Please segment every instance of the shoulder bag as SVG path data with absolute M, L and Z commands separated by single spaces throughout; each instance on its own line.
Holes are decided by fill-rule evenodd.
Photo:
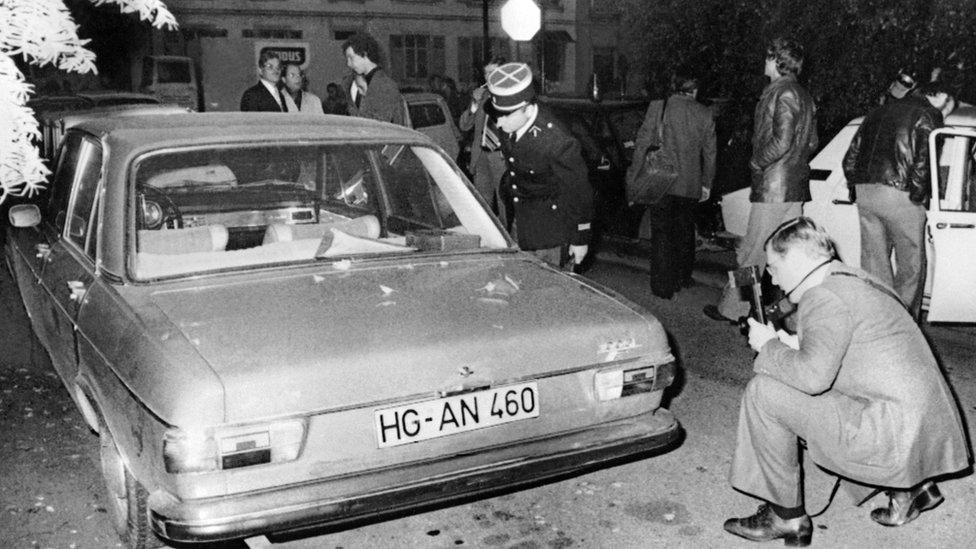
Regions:
M 626 193 L 628 202 L 632 203 L 648 205 L 657 203 L 670 191 L 677 179 L 677 168 L 673 154 L 664 146 L 665 116 L 667 97 L 662 103 L 658 129 L 657 143 L 650 146 L 643 158 L 633 160 L 641 163 L 633 178 L 626 181 Z

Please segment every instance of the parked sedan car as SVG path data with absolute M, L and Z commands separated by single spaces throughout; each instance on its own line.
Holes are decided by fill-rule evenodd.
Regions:
M 159 541 L 210 542 L 378 517 L 578 472 L 616 460 L 666 451 L 679 441 L 680 424 L 660 402 L 676 371 L 662 324 L 645 310 L 585 278 L 555 270 L 517 248 L 444 152 L 414 130 L 357 118 L 263 113 L 203 113 L 109 117 L 80 123 L 67 131 L 46 204 L 14 206 L 4 251 L 36 333 L 89 425 L 99 434 L 110 517 L 128 547 L 146 547 Z
M 594 210 L 593 233 L 596 248 L 611 246 L 621 247 L 632 246 L 640 237 L 640 227 L 645 208 L 640 206 L 634 207 L 627 204 L 624 185 L 625 174 L 630 163 L 636 135 L 647 109 L 648 101 L 639 99 L 607 99 L 597 102 L 584 98 L 543 96 L 539 98 L 539 103 L 551 110 L 580 142 L 590 181 L 594 191 Z
M 931 133 L 928 146 L 938 168 L 931 170 L 932 198 L 928 206 L 926 232 L 927 277 L 923 309 L 927 309 L 927 320 L 931 322 L 976 322 L 976 293 L 972 289 L 976 273 L 976 186 L 976 106 L 960 106 L 945 119 L 945 127 Z M 811 200 L 803 205 L 804 213 L 822 224 L 836 241 L 840 256 L 847 264 L 860 265 L 860 228 L 856 204 L 852 202 L 841 162 L 864 117 L 853 119 L 811 160 Z M 749 211 L 749 188 L 723 195 L 722 207 L 726 230 L 742 236 L 747 226 Z
M 90 109 L 96 107 L 108 107 L 121 105 L 142 104 L 160 104 L 160 100 L 154 96 L 140 93 L 112 90 L 96 90 L 92 91 L 80 92 L 75 94 L 38 96 L 30 100 L 26 105 L 39 113 L 46 111 L 65 111 Z

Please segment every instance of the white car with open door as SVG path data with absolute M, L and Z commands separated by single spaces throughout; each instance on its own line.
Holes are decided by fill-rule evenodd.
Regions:
M 930 154 L 938 160 L 931 172 L 932 198 L 929 205 L 926 233 L 927 273 L 923 309 L 927 309 L 927 321 L 932 322 L 976 323 L 976 224 L 976 106 L 965 105 L 958 108 L 945 119 L 945 127 L 931 133 L 929 142 Z M 859 117 L 849 123 L 810 161 L 811 173 L 810 188 L 812 200 L 803 204 L 803 213 L 820 223 L 834 237 L 841 259 L 851 265 L 860 266 L 860 228 L 856 204 L 852 203 L 842 167 L 843 158 L 864 117 Z M 741 236 L 745 234 L 750 209 L 749 196 L 750 189 L 746 187 L 722 196 L 722 212 L 727 232 Z

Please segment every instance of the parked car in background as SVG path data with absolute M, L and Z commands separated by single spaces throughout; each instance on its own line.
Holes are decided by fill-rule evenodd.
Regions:
M 189 111 L 185 108 L 177 105 L 150 103 L 132 103 L 107 106 L 61 110 L 47 110 L 36 113 L 40 129 L 40 138 L 37 144 L 43 159 L 53 161 L 64 134 L 66 130 L 82 122 L 115 115 L 130 116 L 149 114 L 162 114 L 185 113 Z
M 516 246 L 445 153 L 423 134 L 405 128 L 358 118 L 240 112 L 103 117 L 68 128 L 45 203 L 13 206 L 4 251 L 37 336 L 90 427 L 98 433 L 109 515 L 126 546 L 139 549 L 163 540 L 203 543 L 379 517 L 587 470 L 621 458 L 641 457 L 668 450 L 680 440 L 680 424 L 661 403 L 677 368 L 663 327 L 649 312 L 583 277 L 553 269 Z
M 637 132 L 643 120 L 648 104 L 648 100 L 636 99 L 607 99 L 597 102 L 587 98 L 543 96 L 538 99 L 539 104 L 551 110 L 580 142 L 594 192 L 594 212 L 593 231 L 595 248 L 630 248 L 639 243 L 641 222 L 645 208 L 628 206 L 625 195 L 624 180 L 627 169 L 630 163 Z
M 107 107 L 134 104 L 159 104 L 160 100 L 156 97 L 146 94 L 112 90 L 98 90 L 62 95 L 37 96 L 28 101 L 27 106 L 31 108 L 37 113 L 57 111 L 85 110 L 97 107 Z
M 446 152 L 452 160 L 457 161 L 460 147 L 461 134 L 452 117 L 449 107 L 443 97 L 435 93 L 423 92 L 404 92 L 402 96 L 404 101 L 406 113 L 406 125 L 428 136 Z
M 931 172 L 932 198 L 928 206 L 926 232 L 927 276 L 923 306 L 929 322 L 976 322 L 976 292 L 972 291 L 976 275 L 976 202 L 976 106 L 960 106 L 945 119 L 945 127 L 931 133 L 928 146 L 933 159 Z M 804 214 L 822 224 L 835 240 L 842 260 L 854 266 L 860 266 L 860 227 L 856 203 L 852 202 L 842 166 L 843 157 L 864 117 L 853 119 L 810 161 L 811 173 L 810 189 L 812 200 L 803 204 Z M 737 235 L 744 235 L 749 215 L 749 187 L 722 196 L 722 211 L 726 230 Z

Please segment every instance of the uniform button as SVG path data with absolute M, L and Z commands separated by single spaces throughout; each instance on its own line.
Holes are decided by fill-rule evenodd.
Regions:
M 512 186 L 512 190 L 517 190 L 517 185 L 513 184 Z
M 530 175 L 531 174 L 534 174 L 535 173 L 534 170 L 529 170 Z
M 554 125 L 550 122 L 551 123 L 547 123 L 547 128 L 552 128 L 553 126 Z
M 514 171 L 511 171 L 509 172 L 511 176 L 515 176 L 516 175 Z
M 513 197 L 513 199 L 512 199 L 514 203 L 518 203 L 519 202 L 519 198 L 517 197 Z
M 552 210 L 556 210 L 557 209 L 557 205 L 553 204 L 551 207 Z
M 513 162 L 516 160 L 512 157 L 509 157 L 508 160 L 509 162 Z

